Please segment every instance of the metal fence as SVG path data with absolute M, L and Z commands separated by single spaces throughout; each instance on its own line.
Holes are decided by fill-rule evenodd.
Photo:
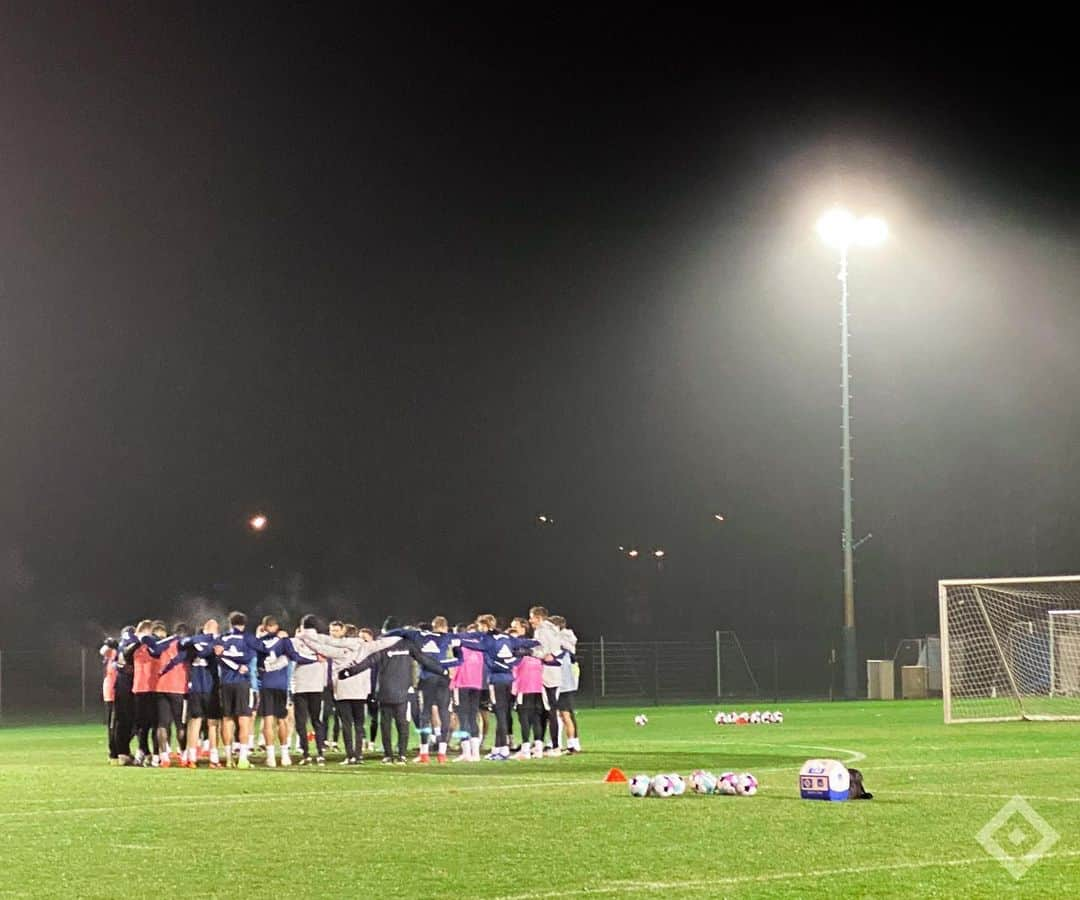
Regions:
M 578 700 L 595 705 L 652 704 L 730 699 L 832 698 L 837 687 L 838 667 L 829 647 L 810 641 L 782 640 L 741 640 L 733 632 L 717 632 L 710 639 L 687 641 L 628 642 L 601 640 L 578 643 L 577 656 L 581 671 Z
M 39 720 L 42 716 L 85 717 L 102 715 L 103 704 L 101 691 L 102 667 L 96 652 L 79 646 L 62 649 L 52 647 L 48 650 L 0 649 L 0 721 L 33 717 Z

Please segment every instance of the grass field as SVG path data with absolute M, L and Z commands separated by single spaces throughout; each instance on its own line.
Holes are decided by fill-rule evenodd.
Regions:
M 586 710 L 580 716 L 585 754 L 543 761 L 385 767 L 370 758 L 364 767 L 241 771 L 119 769 L 106 766 L 103 728 L 79 725 L 0 728 L 0 895 L 88 897 L 164 896 L 425 897 L 574 897 L 588 894 L 681 897 L 931 896 L 935 897 L 1080 896 L 1080 729 L 1074 722 L 943 726 L 938 702 L 842 704 L 780 703 L 787 719 L 780 726 L 716 727 L 708 707 L 649 707 L 647 727 L 633 726 L 633 710 Z M 1022 795 L 1061 838 L 1019 881 L 976 842 L 977 833 L 1013 795 Z M 601 783 L 611 765 L 632 773 L 751 770 L 762 784 L 756 797 L 630 798 L 626 786 Z M 797 771 L 804 760 L 816 755 L 837 758 L 862 768 L 875 800 L 832 804 L 798 799 Z M 1001 844 L 1020 856 L 1037 842 L 1033 829 L 1016 816 L 996 834 Z

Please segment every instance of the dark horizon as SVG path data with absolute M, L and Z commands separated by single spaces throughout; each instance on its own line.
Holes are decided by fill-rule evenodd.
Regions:
M 1067 118 L 1075 81 L 1054 52 L 1038 64 L 944 34 L 916 45 L 871 25 L 832 35 L 863 49 L 832 59 L 807 36 L 747 24 L 717 32 L 675 20 L 622 35 L 549 21 L 525 31 L 401 19 L 355 23 L 190 6 L 3 14 L 4 217 L 0 232 L 0 383 L 4 412 L 0 618 L 7 641 L 25 642 L 46 620 L 87 639 L 143 616 L 175 616 L 190 596 L 214 608 L 272 609 L 359 617 L 514 614 L 538 602 L 565 614 L 583 636 L 685 634 L 725 627 L 744 634 L 837 641 L 840 618 L 839 314 L 835 256 L 812 232 L 819 211 L 837 201 L 890 220 L 890 243 L 851 258 L 856 536 L 874 533 L 858 553 L 856 599 L 862 657 L 937 629 L 937 579 L 1079 572 L 1073 387 L 1078 383 L 1077 143 Z M 664 572 L 637 576 L 617 546 L 664 547 Z M 244 521 L 257 510 L 271 517 L 267 534 L 252 535 Z M 648 593 L 647 616 L 628 623 L 634 591 Z

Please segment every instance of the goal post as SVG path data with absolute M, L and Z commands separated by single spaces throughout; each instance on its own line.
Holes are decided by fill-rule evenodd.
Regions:
M 1080 720 L 1080 575 L 1050 578 L 954 579 L 939 581 L 939 599 L 944 717 L 947 723 L 1022 720 Z
M 1080 696 L 1080 609 L 1062 610 L 1049 610 L 1049 646 L 1050 690 L 1051 696 Z

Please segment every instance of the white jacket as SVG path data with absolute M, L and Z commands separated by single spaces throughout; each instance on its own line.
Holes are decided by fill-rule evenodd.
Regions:
M 400 641 L 400 636 L 387 636 L 371 641 L 366 641 L 360 638 L 335 638 L 315 633 L 309 634 L 305 633 L 298 638 L 311 650 L 331 660 L 332 689 L 335 700 L 365 700 L 371 695 L 371 671 L 366 671 L 347 679 L 339 679 L 338 674 L 342 669 Z
M 294 694 L 301 693 L 322 693 L 326 685 L 327 679 L 327 667 L 325 663 L 317 661 L 311 664 L 298 665 L 294 668 L 292 689 Z M 293 646 L 298 655 L 315 661 L 317 655 L 302 639 L 306 636 L 317 636 L 315 629 L 301 629 L 298 635 L 292 640 Z
M 534 649 L 534 655 L 542 657 L 549 655 L 557 658 L 562 651 L 562 639 L 559 631 L 550 621 L 545 619 L 535 629 L 533 637 L 539 642 L 540 646 Z M 542 677 L 544 688 L 557 688 L 561 686 L 562 680 L 561 665 L 551 665 L 544 663 Z

